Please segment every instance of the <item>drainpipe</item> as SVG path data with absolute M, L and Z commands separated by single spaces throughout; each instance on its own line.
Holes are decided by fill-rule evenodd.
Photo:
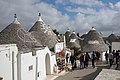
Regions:
M 38 57 L 36 57 L 36 71 L 35 76 L 35 80 L 37 80 L 38 76 Z
M 14 78 L 14 52 L 12 52 L 12 80 L 16 80 Z
M 17 80 L 21 80 L 21 59 L 22 61 L 21 56 L 23 52 L 18 52 L 17 57 Z

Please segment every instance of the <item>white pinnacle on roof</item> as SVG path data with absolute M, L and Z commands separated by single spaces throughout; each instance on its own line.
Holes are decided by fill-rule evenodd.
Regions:
M 71 32 L 74 34 L 75 34 L 75 31 Z
M 70 32 L 69 28 L 67 31 Z
M 14 15 L 14 19 L 12 23 L 16 24 L 20 24 L 17 19 L 17 17 L 15 13 Z
M 112 34 L 114 34 L 114 31 L 112 31 Z
M 93 26 L 92 29 L 92 30 L 96 30 Z
M 39 17 L 38 21 L 44 22 L 43 21 L 41 17 L 41 13 L 39 13 Z
M 88 32 L 84 33 L 87 34 L 88 34 Z

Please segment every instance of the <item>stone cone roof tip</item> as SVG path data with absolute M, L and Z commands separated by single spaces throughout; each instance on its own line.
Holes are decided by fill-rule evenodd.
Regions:
M 46 25 L 45 24 L 41 18 L 41 13 L 39 13 L 39 18 L 29 31 L 29 32 L 34 31 L 40 31 L 38 30 L 43 31 L 46 29 Z
M 70 29 L 68 29 L 67 32 L 70 32 Z
M 76 34 L 74 30 L 72 33 L 75 34 Z
M 113 34 L 114 34 L 113 30 L 112 33 Z
M 93 26 L 91 30 L 96 30 Z
M 38 21 L 44 22 L 43 21 L 41 17 L 41 13 L 39 13 L 39 17 Z
M 71 33 L 69 28 L 65 33 L 65 35 L 70 35 Z
M 17 16 L 18 15 L 14 14 L 14 19 L 12 23 L 16 24 L 20 24 L 18 20 L 17 21 Z
M 88 32 L 84 33 L 87 34 L 88 34 Z
M 71 36 L 70 34 L 70 39 L 74 39 L 78 38 L 75 32 L 72 32 Z

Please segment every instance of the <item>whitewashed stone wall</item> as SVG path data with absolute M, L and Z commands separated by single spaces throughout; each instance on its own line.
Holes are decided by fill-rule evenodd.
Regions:
M 6 44 L 4 45 L 0 45 L 0 77 L 4 78 L 2 79 L 5 80 L 17 80 L 17 56 L 16 58 L 18 51 L 18 50 L 16 46 L 16 44 Z

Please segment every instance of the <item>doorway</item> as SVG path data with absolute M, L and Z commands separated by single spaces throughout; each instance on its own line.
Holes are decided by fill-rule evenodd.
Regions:
M 46 72 L 46 76 L 47 75 L 51 74 L 51 70 L 50 63 L 50 57 L 48 53 L 47 52 L 45 59 Z

